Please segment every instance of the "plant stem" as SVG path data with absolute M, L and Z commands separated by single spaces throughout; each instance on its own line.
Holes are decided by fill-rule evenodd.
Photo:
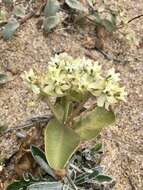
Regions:
M 66 174 L 66 176 L 70 184 L 73 188 L 74 190 L 78 190 L 78 189 L 75 184 L 74 184 L 72 180 L 68 174 Z
M 61 122 L 58 117 L 58 116 L 54 107 L 50 101 L 49 97 L 46 97 L 46 101 L 48 105 L 48 106 L 50 109 L 55 118 L 60 122 Z
M 66 126 L 71 123 L 76 115 L 78 114 L 85 103 L 85 101 L 84 101 L 79 104 L 79 105 L 73 112 L 69 118 L 66 123 Z
M 68 102 L 67 102 L 65 106 L 65 110 L 63 120 L 63 121 L 65 124 L 68 117 L 70 105 L 72 103 Z

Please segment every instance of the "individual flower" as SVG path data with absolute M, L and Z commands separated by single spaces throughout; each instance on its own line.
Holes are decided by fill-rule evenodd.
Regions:
M 97 97 L 97 105 L 101 107 L 105 106 L 106 109 L 108 109 L 110 105 L 117 103 L 117 102 L 123 100 L 121 101 L 125 101 L 125 98 L 127 94 L 125 91 L 125 88 L 120 86 L 119 82 L 120 80 L 119 75 L 120 75 L 119 73 L 115 73 L 115 69 L 111 68 L 113 69 L 111 69 L 107 72 L 107 76 L 105 80 L 105 87 L 102 92 L 100 96 Z
M 22 75 L 22 77 L 28 85 L 31 90 L 32 88 L 32 91 L 36 94 L 40 94 L 40 89 L 38 85 L 38 77 L 37 76 L 31 68 L 29 71 L 30 72 L 26 72 L 25 70 L 24 75 Z

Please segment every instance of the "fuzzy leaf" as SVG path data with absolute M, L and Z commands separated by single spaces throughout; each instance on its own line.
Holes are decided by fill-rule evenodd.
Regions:
M 60 5 L 59 7 L 59 2 L 56 0 L 48 0 L 48 1 L 45 7 L 44 12 L 44 16 L 47 17 L 56 16 L 57 11 L 58 12 Z
M 53 171 L 50 167 L 46 159 L 46 157 L 42 150 L 41 150 L 37 147 L 33 145 L 31 145 L 30 150 L 31 148 L 32 155 L 36 162 L 40 165 L 43 170 L 53 177 L 56 178 Z
M 3 34 L 3 36 L 5 40 L 9 40 L 12 36 L 13 34 L 19 26 L 19 25 L 18 21 L 14 18 L 12 18 L 5 26 L 5 27 L 2 34 Z
M 60 182 L 37 182 L 39 183 L 35 183 L 31 185 L 26 189 L 28 190 L 62 190 L 63 184 Z
M 101 183 L 106 182 L 112 181 L 112 178 L 108 176 L 104 175 L 99 175 L 94 179 L 97 181 Z
M 26 190 L 28 185 L 29 185 L 29 182 L 27 182 L 23 180 L 18 180 L 20 181 L 16 181 L 7 186 L 6 190 Z
M 44 31 L 46 32 L 50 32 L 52 28 L 53 29 L 54 28 L 59 24 L 60 20 L 59 16 L 57 14 L 56 16 L 52 16 L 45 18 L 43 23 Z
M 94 169 L 92 173 L 86 173 L 88 172 L 83 173 L 80 175 L 75 179 L 75 183 L 79 185 L 89 182 L 96 178 L 99 173 L 99 171 L 95 169 Z
M 107 111 L 103 108 L 101 108 L 97 107 L 96 109 L 90 112 L 84 117 L 75 124 L 74 128 L 76 133 L 80 136 L 82 140 L 89 140 L 96 137 L 101 131 L 104 128 L 112 124 L 115 120 L 115 116 L 113 112 L 111 111 Z
M 14 15 L 17 17 L 21 18 L 25 16 L 25 7 L 24 9 L 23 5 L 19 5 L 15 7 L 13 12 L 13 16 Z
M 86 12 L 87 10 L 81 2 L 77 0 L 65 0 L 66 4 L 71 8 L 76 10 Z
M 64 169 L 68 161 L 76 150 L 79 145 L 80 141 L 80 137 L 71 129 L 60 125 L 58 121 L 56 120 L 51 120 L 47 126 L 45 132 L 45 151 L 47 160 L 51 168 L 55 169 L 56 170 Z

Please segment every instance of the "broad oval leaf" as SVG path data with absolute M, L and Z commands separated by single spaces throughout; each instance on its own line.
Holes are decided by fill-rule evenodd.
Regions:
M 87 12 L 86 6 L 85 8 L 84 5 L 78 0 L 65 0 L 65 2 L 70 8 L 80 11 Z
M 82 118 L 75 124 L 74 128 L 76 133 L 80 136 L 82 140 L 89 140 L 96 137 L 101 131 L 104 128 L 112 124 L 115 120 L 115 116 L 113 112 L 112 111 L 108 111 L 103 108 L 101 108 L 97 107 L 97 108 L 90 112 L 83 118 Z
M 51 16 L 44 19 L 43 23 L 44 31 L 46 32 L 50 32 L 52 28 L 53 29 L 54 28 L 59 24 L 60 20 L 59 15 L 55 15 L 57 16 Z
M 8 23 L 6 24 L 2 33 L 3 37 L 5 40 L 9 40 L 12 36 L 13 34 L 20 25 L 16 19 L 15 18 L 11 18 L 13 19 L 10 19 Z
M 41 150 L 37 147 L 33 145 L 30 146 L 32 147 L 30 147 L 32 155 L 36 162 L 40 165 L 43 170 L 56 179 L 56 177 L 53 171 L 50 167 L 46 159 L 46 157 L 43 151 Z
M 15 17 L 23 18 L 25 15 L 25 7 L 24 9 L 23 5 L 18 5 L 16 6 L 15 7 L 13 13 L 13 15 L 17 16 Z
M 45 131 L 45 151 L 47 160 L 51 168 L 52 168 L 58 171 L 64 169 L 67 163 L 71 157 L 78 147 L 80 143 L 80 138 L 72 129 L 62 126 L 61 125 L 57 120 L 53 119 L 48 124 Z
M 35 183 L 31 185 L 26 189 L 28 190 L 62 190 L 63 184 L 60 182 L 39 182 Z
M 44 16 L 46 17 L 55 16 L 58 11 L 60 7 L 59 2 L 56 0 L 48 0 L 48 1 L 45 7 L 44 12 Z

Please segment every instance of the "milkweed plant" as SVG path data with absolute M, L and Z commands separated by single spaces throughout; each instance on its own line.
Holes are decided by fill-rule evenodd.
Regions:
M 82 58 L 74 58 L 66 53 L 53 56 L 48 64 L 47 72 L 41 73 L 32 69 L 23 75 L 23 79 L 34 93 L 41 96 L 47 103 L 52 113 L 51 119 L 45 129 L 44 137 L 45 145 L 45 156 L 48 163 L 56 175 L 61 177 L 65 175 L 67 165 L 72 156 L 84 141 L 93 139 L 99 134 L 102 129 L 114 123 L 115 119 L 115 115 L 111 108 L 112 105 L 117 103 L 120 101 L 125 101 L 126 95 L 125 89 L 120 84 L 120 74 L 115 72 L 114 67 L 105 72 L 99 63 L 90 59 Z M 94 102 L 92 106 L 85 106 L 90 99 Z

